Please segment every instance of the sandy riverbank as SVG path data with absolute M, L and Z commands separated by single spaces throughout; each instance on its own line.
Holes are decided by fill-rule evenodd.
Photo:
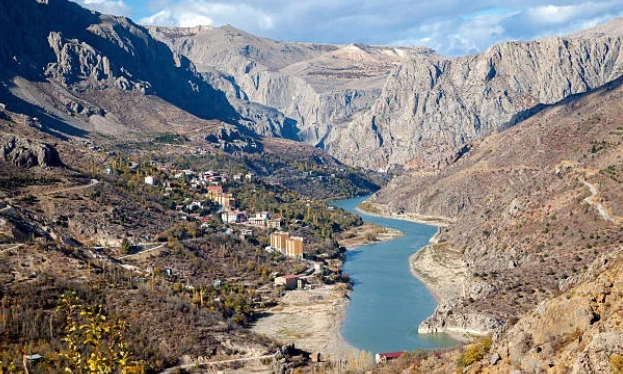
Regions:
M 375 208 L 376 212 L 363 209 L 359 206 L 355 210 L 366 215 L 392 219 L 403 220 L 412 222 L 422 224 L 440 227 L 444 227 L 454 222 L 452 219 L 443 217 L 426 216 L 407 213 L 399 214 L 385 212 L 382 204 L 370 203 L 366 204 Z
M 395 229 L 383 227 L 370 223 L 365 223 L 361 226 L 355 227 L 340 234 L 337 240 L 340 246 L 342 246 L 349 250 L 359 247 L 376 243 L 392 240 L 403 236 L 405 234 L 400 231 Z
M 462 296 L 463 290 L 463 280 L 466 273 L 460 254 L 451 251 L 442 244 L 432 244 L 423 248 L 410 256 L 409 261 L 411 272 L 413 276 L 419 279 L 430 291 L 438 302 L 440 302 Z
M 323 360 L 348 359 L 358 356 L 360 351 L 346 342 L 342 337 L 340 331 L 346 314 L 349 301 L 345 287 L 341 285 L 328 285 L 312 290 L 288 291 L 281 301 L 280 305 L 267 311 L 268 315 L 258 320 L 253 328 L 253 332 L 273 338 L 284 343 L 294 343 L 295 346 L 312 353 L 321 353 Z

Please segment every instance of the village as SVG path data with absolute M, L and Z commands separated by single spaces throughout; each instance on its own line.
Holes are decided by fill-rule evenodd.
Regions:
M 155 194 L 161 193 L 163 205 L 168 206 L 177 221 L 197 224 L 202 231 L 202 235 L 218 232 L 255 243 L 263 251 L 271 256 L 297 264 L 296 268 L 305 269 L 297 273 L 281 274 L 277 272 L 271 274 L 273 286 L 279 290 L 312 289 L 321 285 L 349 282 L 340 269 L 342 261 L 341 251 L 333 237 L 333 232 L 321 231 L 322 239 L 317 238 L 319 230 L 310 226 L 320 226 L 319 221 L 326 220 L 325 225 L 334 225 L 330 216 L 337 217 L 333 208 L 320 201 L 297 198 L 294 204 L 301 207 L 297 213 L 291 213 L 292 200 L 281 204 L 262 204 L 256 201 L 262 199 L 260 194 L 277 195 L 272 189 L 285 189 L 273 180 L 265 181 L 250 172 L 233 172 L 225 170 L 215 170 L 197 171 L 189 169 L 178 170 L 157 162 L 142 163 L 116 157 L 104 173 L 109 176 L 127 175 L 128 183 L 140 181 L 146 191 Z M 272 211 L 256 209 L 261 205 L 270 206 Z M 285 229 L 292 229 L 302 233 L 293 235 Z M 255 201 L 249 203 L 249 190 Z M 239 199 L 235 191 L 240 192 L 243 198 Z M 307 177 L 311 173 L 299 173 Z M 265 293 L 267 289 L 263 288 L 259 293 Z M 284 212 L 291 212 L 287 218 Z M 176 269 L 168 269 L 171 274 Z M 222 280 L 213 280 L 220 284 Z

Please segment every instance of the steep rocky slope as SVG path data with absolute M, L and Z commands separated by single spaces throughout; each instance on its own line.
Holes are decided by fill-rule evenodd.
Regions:
M 324 140 L 334 128 L 340 129 L 355 116 L 370 108 L 379 96 L 388 74 L 412 55 L 420 53 L 429 54 L 434 52 L 423 48 L 404 48 L 373 46 L 354 44 L 345 46 L 301 43 L 289 43 L 260 38 L 228 26 L 216 28 L 205 27 L 189 28 L 174 28 L 150 27 L 151 34 L 166 43 L 176 52 L 191 59 L 211 84 L 225 91 L 237 108 L 244 108 L 250 102 L 277 109 L 286 119 L 284 129 L 275 126 L 259 129 L 260 134 L 272 136 L 282 136 L 322 146 Z
M 388 78 L 381 95 L 370 110 L 350 123 L 344 131 L 335 134 L 326 141 L 329 152 L 348 162 L 368 167 L 386 167 L 393 164 L 421 168 L 440 168 L 452 163 L 464 150 L 464 145 L 481 137 L 508 128 L 533 115 L 547 105 L 553 104 L 571 95 L 589 91 L 620 77 L 623 73 L 622 39 L 604 36 L 599 38 L 551 38 L 528 42 L 508 42 L 497 45 L 480 54 L 452 59 L 441 58 L 434 56 L 417 56 L 409 60 Z
M 574 277 L 564 292 L 557 296 L 541 303 L 520 319 L 508 325 L 503 333 L 492 342 L 488 339 L 451 351 L 399 362 L 378 372 L 442 373 L 461 372 L 468 374 L 521 373 L 527 374 L 542 373 L 571 373 L 575 374 L 618 373 L 623 369 L 623 315 L 621 311 L 623 304 L 623 249 L 614 247 L 610 252 L 599 256 L 582 275 Z
M 597 92 L 572 98 L 549 108 L 517 126 L 471 144 L 472 149 L 456 163 L 440 172 L 410 172 L 394 180 L 373 199 L 378 209 L 408 218 L 444 217 L 448 225 L 441 228 L 433 244 L 419 255 L 414 265 L 421 278 L 432 287 L 442 287 L 439 293 L 444 298 L 434 315 L 420 326 L 420 332 L 451 331 L 491 332 L 534 308 L 538 303 L 558 293 L 566 284 L 569 277 L 582 273 L 597 255 L 610 251 L 623 241 L 622 168 L 623 142 L 623 90 L 620 78 Z M 440 278 L 439 267 L 448 268 L 454 274 L 455 283 Z
M 74 3 L 64 0 L 35 1 L 27 0 L 16 2 L 1 2 L 0 7 L 0 33 L 3 44 L 0 54 L 1 74 L 0 100 L 10 109 L 37 117 L 47 130 L 73 135 L 84 135 L 86 131 L 115 135 L 131 132 L 167 131 L 174 126 L 195 122 L 208 127 L 212 124 L 204 120 L 218 120 L 236 124 L 244 122 L 231 106 L 223 93 L 213 88 L 202 79 L 188 59 L 172 53 L 166 45 L 153 39 L 146 30 L 126 18 L 104 15 L 84 9 Z

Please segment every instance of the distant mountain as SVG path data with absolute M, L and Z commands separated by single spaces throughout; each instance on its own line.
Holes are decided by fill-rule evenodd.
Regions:
M 66 0 L 26 1 L 0 3 L 0 37 L 3 42 L 0 99 L 13 109 L 42 119 L 47 131 L 78 135 L 89 133 L 118 134 L 173 131 L 180 126 L 215 128 L 226 125 L 251 135 L 289 138 L 319 147 L 347 163 L 374 169 L 395 167 L 439 169 L 455 162 L 466 150 L 467 143 L 512 126 L 571 95 L 594 90 L 622 75 L 621 20 L 566 38 L 552 38 L 529 42 L 511 42 L 499 44 L 480 54 L 453 59 L 443 58 L 430 49 L 361 45 L 332 45 L 282 42 L 255 36 L 229 26 L 185 28 L 142 27 L 125 18 L 94 13 Z
M 623 18 L 616 18 L 604 24 L 599 25 L 585 30 L 580 31 L 571 35 L 571 37 L 576 38 L 618 38 L 623 37 Z
M 224 91 L 237 108 L 243 113 L 250 103 L 273 108 L 285 117 L 284 127 L 256 127 L 258 133 L 268 136 L 282 136 L 323 147 L 325 140 L 334 131 L 341 132 L 347 123 L 370 108 L 380 95 L 387 78 L 394 69 L 400 66 L 413 55 L 434 53 L 430 49 L 419 48 L 371 46 L 359 44 L 336 45 L 282 42 L 258 37 L 229 26 L 218 27 L 174 28 L 153 27 L 149 30 L 155 37 L 169 45 L 174 51 L 191 59 L 210 83 Z
M 347 163 L 372 168 L 402 167 L 439 169 L 451 164 L 464 152 L 467 143 L 515 125 L 543 108 L 572 95 L 593 90 L 623 75 L 620 32 L 621 19 L 590 31 L 562 38 L 551 38 L 529 42 L 510 42 L 499 44 L 480 54 L 451 59 L 443 58 L 429 49 L 383 47 L 354 44 L 344 46 L 281 42 L 257 37 L 231 27 L 167 28 L 150 28 L 151 34 L 168 44 L 174 51 L 191 59 L 210 83 L 226 92 L 232 102 L 254 103 L 274 109 L 284 117 L 275 122 L 283 123 L 276 132 L 274 127 L 255 127 L 263 135 L 288 137 L 318 146 Z M 244 104 L 233 104 L 244 113 Z

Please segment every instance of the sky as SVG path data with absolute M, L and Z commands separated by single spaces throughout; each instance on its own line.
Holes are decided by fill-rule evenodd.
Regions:
M 139 24 L 189 27 L 199 25 L 221 26 L 228 24 L 253 34 L 278 40 L 342 44 L 357 43 L 390 45 L 427 46 L 447 56 L 457 56 L 482 51 L 499 42 L 511 40 L 528 40 L 557 35 L 564 35 L 605 22 L 613 18 L 623 16 L 623 0 L 551 0 L 547 1 L 527 0 L 412 0 L 72 0 L 85 7 L 105 13 L 127 16 Z

